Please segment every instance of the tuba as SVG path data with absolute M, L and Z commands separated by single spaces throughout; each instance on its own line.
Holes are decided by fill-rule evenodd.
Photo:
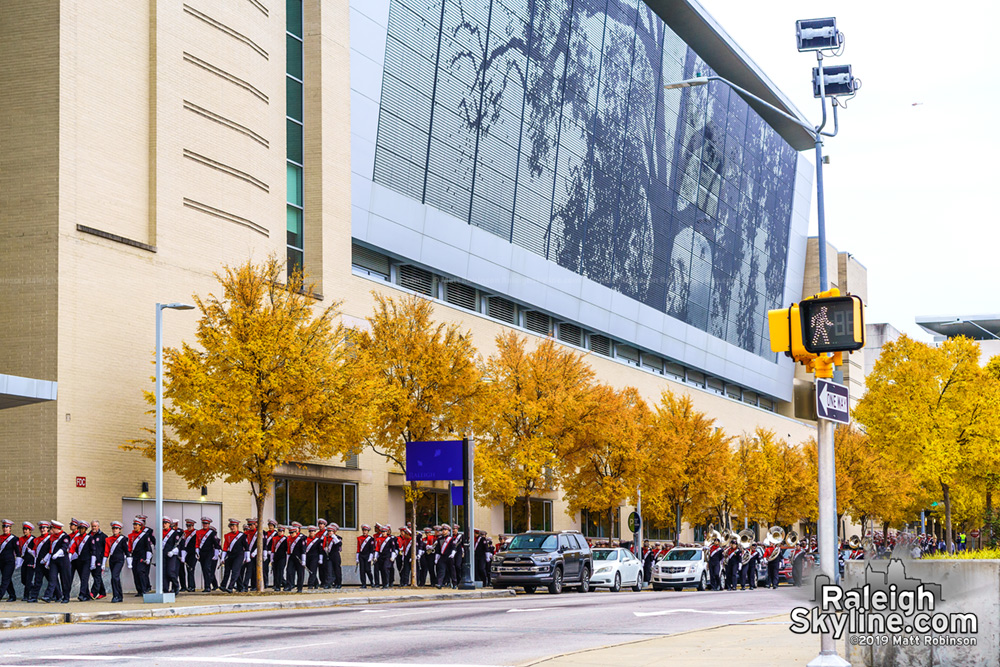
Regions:
M 852 550 L 856 550 L 862 548 L 862 543 L 860 538 L 856 535 L 852 535 L 848 542 L 848 547 Z
M 764 542 L 769 546 L 780 547 L 785 540 L 785 530 L 779 526 L 772 526 L 769 530 Z M 775 548 L 767 558 L 768 562 L 776 559 L 780 557 L 782 552 L 780 548 Z
M 716 530 L 711 530 L 704 541 L 703 546 L 704 548 L 708 548 L 712 546 L 718 546 L 722 545 L 723 541 L 723 536 Z
M 738 533 L 738 544 L 740 548 L 745 550 L 752 546 L 754 541 L 754 532 L 748 529 L 744 529 Z
M 785 538 L 785 546 L 791 548 L 795 548 L 800 541 L 796 532 L 794 531 L 790 531 Z

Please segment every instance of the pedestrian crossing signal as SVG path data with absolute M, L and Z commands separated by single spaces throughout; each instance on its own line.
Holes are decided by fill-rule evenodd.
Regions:
M 853 295 L 810 298 L 799 303 L 799 311 L 801 322 L 802 344 L 806 351 L 812 354 L 821 354 L 829 352 L 855 351 L 864 347 L 864 333 L 863 304 L 860 297 Z

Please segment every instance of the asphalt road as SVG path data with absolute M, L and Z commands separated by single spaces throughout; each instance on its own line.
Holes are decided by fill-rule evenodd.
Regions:
M 391 665 L 513 665 L 573 651 L 711 627 L 787 613 L 802 596 L 802 588 L 738 592 L 606 592 L 520 595 L 506 599 L 404 603 L 326 609 L 224 614 L 173 619 L 83 623 L 0 631 L 0 665 L 244 665 L 289 665 L 340 667 Z

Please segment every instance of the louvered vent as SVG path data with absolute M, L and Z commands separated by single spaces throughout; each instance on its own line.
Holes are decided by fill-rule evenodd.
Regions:
M 566 323 L 560 323 L 558 327 L 558 339 L 567 343 L 578 346 L 582 346 L 583 340 L 583 332 L 581 328 L 572 324 Z
M 608 337 L 598 334 L 592 334 L 589 338 L 589 347 L 594 353 L 606 356 L 611 356 L 611 341 Z
M 400 265 L 398 273 L 398 283 L 404 287 L 429 296 L 433 296 L 433 274 L 421 268 L 410 265 Z
M 352 265 L 359 267 L 387 278 L 389 275 L 389 258 L 368 248 L 354 244 L 352 247 Z
M 465 309 L 475 311 L 477 302 L 477 290 L 473 287 L 467 284 L 459 282 L 447 282 L 445 286 L 445 300 L 449 303 Z
M 684 367 L 679 364 L 671 362 L 666 362 L 665 367 L 665 374 L 669 376 L 680 380 L 684 380 L 685 371 Z
M 525 313 L 525 328 L 533 332 L 543 335 L 548 336 L 552 334 L 552 329 L 551 318 L 547 315 L 537 311 L 529 311 Z
M 639 351 L 632 347 L 625 345 L 619 344 L 615 346 L 615 357 L 634 365 L 639 365 Z
M 344 467 L 349 468 L 355 469 L 359 468 L 359 456 L 356 454 L 355 454 L 344 457 Z
M 499 297 L 492 296 L 488 298 L 488 315 L 493 318 L 512 324 L 517 324 L 516 305 L 509 300 Z

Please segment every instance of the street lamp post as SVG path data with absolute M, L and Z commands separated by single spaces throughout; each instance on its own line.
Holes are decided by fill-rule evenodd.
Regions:
M 822 149 L 824 136 L 834 137 L 839 129 L 836 103 L 833 107 L 834 131 L 824 132 L 827 122 L 825 82 L 821 53 L 816 51 L 820 62 L 818 81 L 818 95 L 822 100 L 822 121 L 818 126 L 814 126 L 766 101 L 723 77 L 715 75 L 688 79 L 663 85 L 664 89 L 676 89 L 704 85 L 712 81 L 723 83 L 743 96 L 756 102 L 806 130 L 813 137 L 816 162 L 817 207 L 819 256 L 819 286 L 821 292 L 828 289 L 824 194 L 822 174 L 823 160 Z M 818 465 L 818 536 L 821 573 L 832 582 L 839 582 L 840 577 L 837 553 L 837 523 L 836 482 L 834 439 L 834 422 L 824 419 L 817 419 Z M 832 634 L 824 632 L 821 636 L 821 650 L 819 655 L 809 663 L 809 667 L 850 667 L 850 663 L 839 657 Z M 817 385 L 821 379 L 817 376 Z
M 143 601 L 147 603 L 170 603 L 174 601 L 174 593 L 164 593 L 163 588 L 163 542 L 161 529 L 163 521 L 163 451 L 162 382 L 162 313 L 163 309 L 186 310 L 194 309 L 192 305 L 177 303 L 162 304 L 157 302 L 156 307 L 155 361 L 156 365 L 155 378 L 155 414 L 156 496 L 156 521 L 154 529 L 155 542 L 156 584 L 154 593 L 144 593 Z

